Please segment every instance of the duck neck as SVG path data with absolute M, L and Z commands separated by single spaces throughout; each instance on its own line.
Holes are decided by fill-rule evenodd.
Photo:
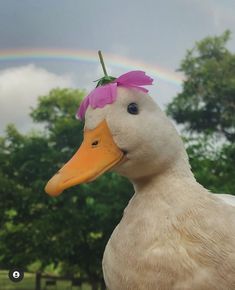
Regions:
M 174 202 L 175 198 L 174 194 L 178 194 L 178 190 L 176 190 L 176 187 L 187 188 L 192 185 L 192 186 L 199 185 L 196 181 L 192 172 L 191 171 L 187 158 L 179 158 L 176 162 L 164 170 L 151 175 L 136 179 L 132 181 L 136 194 L 148 194 L 164 198 L 164 195 L 168 199 L 173 197 L 172 201 Z

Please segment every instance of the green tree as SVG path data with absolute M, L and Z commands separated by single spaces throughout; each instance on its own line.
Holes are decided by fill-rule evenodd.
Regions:
M 37 262 L 38 267 L 43 271 L 49 264 L 64 274 L 71 275 L 77 275 L 89 279 L 95 290 L 102 279 L 101 262 L 104 248 L 113 229 L 118 222 L 132 191 L 131 185 L 124 179 L 110 172 L 93 183 L 73 187 L 57 198 L 51 198 L 45 194 L 44 187 L 49 178 L 70 158 L 80 145 L 83 137 L 83 123 L 75 119 L 75 112 L 84 94 L 85 93 L 77 90 L 57 89 L 51 91 L 48 96 L 41 97 L 36 108 L 31 113 L 34 122 L 42 123 L 45 129 L 40 132 L 23 135 L 17 131 L 15 127 L 11 125 L 7 128 L 6 136 L 0 140 L 0 159 L 1 163 L 0 178 L 1 185 L 0 192 L 1 196 L 0 203 L 0 265 L 5 268 L 17 265 L 28 268 Z
M 235 54 L 231 53 L 225 46 L 230 36 L 230 32 L 228 31 L 218 37 L 208 37 L 197 43 L 193 49 L 188 51 L 185 58 L 181 64 L 180 71 L 184 72 L 185 76 L 185 80 L 183 84 L 183 89 L 172 102 L 168 105 L 168 113 L 179 123 L 184 125 L 186 129 L 192 132 L 205 133 L 218 133 L 226 138 L 230 142 L 235 141 Z
M 230 37 L 230 32 L 226 31 L 220 36 L 212 37 L 208 37 L 197 43 L 193 49 L 187 51 L 186 56 L 183 60 L 179 70 L 183 72 L 185 76 L 182 92 L 179 93 L 167 107 L 167 113 L 179 124 L 183 124 L 183 132 L 186 136 L 186 143 L 192 167 L 197 179 L 208 188 L 214 191 L 235 194 L 235 173 L 234 169 L 235 159 L 235 76 L 235 54 L 229 51 L 226 47 L 228 41 Z

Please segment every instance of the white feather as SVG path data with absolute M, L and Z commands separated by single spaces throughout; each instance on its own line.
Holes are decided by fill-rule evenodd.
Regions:
M 234 206 L 235 206 L 235 196 L 227 194 L 216 194 L 216 196 L 222 200 L 227 204 Z

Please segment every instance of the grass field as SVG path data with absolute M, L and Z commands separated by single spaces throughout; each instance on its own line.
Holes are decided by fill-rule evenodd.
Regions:
M 0 290 L 35 290 L 35 275 L 30 273 L 26 273 L 24 274 L 24 278 L 21 282 L 17 283 L 12 282 L 8 277 L 8 272 L 6 271 L 0 271 Z M 43 282 L 41 286 L 41 290 L 91 290 L 91 289 L 88 285 L 84 285 L 81 287 L 75 287 L 71 288 L 71 282 L 67 281 L 57 281 L 57 286 L 56 288 L 53 286 L 45 288 L 45 281 L 43 278 Z

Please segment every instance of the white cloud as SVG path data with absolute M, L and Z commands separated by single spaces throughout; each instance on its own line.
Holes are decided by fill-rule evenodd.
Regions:
M 30 111 L 30 107 L 35 106 L 39 96 L 47 94 L 52 89 L 58 87 L 62 88 L 65 87 L 74 87 L 74 83 L 69 75 L 58 75 L 31 64 L 26 66 L 16 67 L 11 68 L 0 71 L 0 132 L 1 134 L 8 123 L 15 123 L 18 128 L 24 131 L 28 130 L 31 127 L 32 123 L 29 116 Z

